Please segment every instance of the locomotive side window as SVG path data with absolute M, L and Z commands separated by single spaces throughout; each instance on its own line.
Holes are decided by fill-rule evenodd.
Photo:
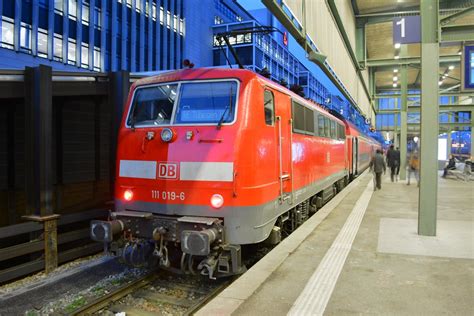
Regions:
M 329 118 L 325 117 L 324 116 L 325 126 L 325 136 L 329 138 L 331 137 L 330 134 L 331 136 L 330 129 L 330 122 Z
M 208 82 L 184 83 L 181 84 L 180 96 L 176 113 L 175 120 L 175 124 L 214 123 L 220 124 L 233 122 L 234 114 L 236 107 L 237 83 L 232 81 Z
M 305 134 L 305 107 L 293 101 L 292 104 L 293 124 L 293 131 L 297 133 L 304 134 Z
M 310 109 L 305 107 L 304 109 L 305 111 L 305 130 L 307 133 L 305 134 L 314 135 L 314 114 L 313 110 Z
M 274 97 L 272 92 L 265 89 L 264 94 L 264 103 L 265 121 L 266 125 L 273 126 L 274 124 Z
M 332 139 L 336 139 L 337 138 L 336 129 L 336 122 L 332 120 L 330 120 L 331 132 L 331 137 Z
M 132 108 L 127 123 L 129 126 L 158 125 L 165 125 L 170 124 L 174 103 L 176 98 L 177 84 L 171 84 L 169 85 L 163 85 L 137 89 L 135 93 Z
M 339 125 L 338 123 L 338 131 L 339 129 L 338 137 L 339 139 L 344 140 L 345 138 L 345 132 L 344 127 L 343 125 Z
M 325 137 L 325 123 L 324 116 L 320 115 L 318 115 L 318 136 L 323 137 Z

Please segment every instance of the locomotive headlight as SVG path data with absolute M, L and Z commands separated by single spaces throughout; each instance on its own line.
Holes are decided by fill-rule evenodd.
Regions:
M 123 196 L 126 201 L 131 201 L 133 197 L 133 191 L 129 189 L 128 189 L 124 191 L 124 195 Z
M 212 207 L 217 209 L 223 206 L 224 202 L 224 198 L 219 194 L 214 194 L 211 198 L 210 202 Z
M 169 128 L 164 128 L 161 133 L 161 138 L 163 142 L 170 142 L 173 138 L 174 135 L 172 130 Z

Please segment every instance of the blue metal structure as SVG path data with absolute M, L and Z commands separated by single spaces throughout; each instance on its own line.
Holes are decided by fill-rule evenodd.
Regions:
M 331 97 L 328 91 L 301 62 L 292 55 L 286 46 L 275 39 L 275 37 L 269 34 L 257 34 L 245 33 L 240 36 L 230 36 L 229 40 L 236 51 L 243 65 L 248 69 L 258 72 L 265 68 L 268 70 L 273 80 L 279 82 L 283 80 L 289 85 L 299 84 L 304 90 L 305 96 L 322 105 L 327 104 L 326 99 Z M 226 57 L 230 60 L 231 64 L 235 64 L 233 57 L 225 43 L 219 43 L 214 35 L 213 54 L 214 58 L 213 62 L 215 66 L 224 66 L 228 64 Z M 260 25 L 256 20 L 213 25 L 213 30 L 214 34 L 221 33 L 244 28 L 253 28 Z
M 184 0 L 6 0 L 1 2 L 0 11 L 1 42 L 0 47 L 0 68 L 6 69 L 21 68 L 43 64 L 52 66 L 56 70 L 75 71 L 79 70 L 102 71 L 128 70 L 133 72 L 180 68 L 183 52 L 185 31 L 184 20 Z
M 369 130 L 364 118 L 345 100 L 332 96 L 327 88 L 289 51 L 284 34 L 287 30 L 265 9 L 248 12 L 235 0 L 204 0 L 196 1 L 174 0 L 4 0 L 0 6 L 0 69 L 22 69 L 26 66 L 49 65 L 55 70 L 76 71 L 121 71 L 142 72 L 181 68 L 182 60 L 188 58 L 198 67 L 227 65 L 226 54 L 234 62 L 226 46 L 222 51 L 212 34 L 241 28 L 267 24 L 282 31 L 271 34 L 246 34 L 229 39 L 247 68 L 257 71 L 267 68 L 275 81 L 285 80 L 288 86 L 295 84 L 302 86 L 306 97 L 322 105 L 337 111 L 357 125 L 362 131 Z
M 470 151 L 470 138 L 471 136 L 470 127 L 458 127 L 459 130 L 452 132 L 452 154 L 463 154 L 467 155 Z M 400 128 L 400 114 L 385 113 L 383 114 L 377 114 L 376 125 L 377 130 L 384 131 L 393 131 L 396 127 Z M 439 113 L 439 123 L 469 123 L 471 119 L 471 112 L 460 112 L 450 115 L 445 112 Z M 390 96 L 396 92 L 385 92 L 384 98 L 378 98 L 378 108 L 381 110 L 395 110 L 400 108 L 400 98 Z M 457 103 L 457 97 L 440 96 L 439 100 L 440 108 Z M 407 116 L 408 123 L 420 124 L 420 113 L 408 113 Z M 408 102 L 409 108 L 420 107 L 420 97 L 409 97 Z M 420 90 L 409 90 L 408 94 L 419 94 Z M 439 138 L 446 138 L 446 134 L 442 134 Z

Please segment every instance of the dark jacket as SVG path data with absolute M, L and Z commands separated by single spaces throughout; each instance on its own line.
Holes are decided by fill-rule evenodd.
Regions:
M 386 166 L 383 155 L 377 153 L 372 159 L 370 163 L 370 168 L 372 171 L 373 169 L 375 173 L 381 173 L 386 171 Z
M 386 156 L 387 158 L 387 163 L 389 167 L 396 167 L 400 165 L 400 153 L 398 150 L 390 149 L 387 152 Z
M 454 158 L 451 158 L 450 160 L 449 158 L 448 165 L 445 167 L 449 170 L 457 169 L 456 168 L 456 163 Z

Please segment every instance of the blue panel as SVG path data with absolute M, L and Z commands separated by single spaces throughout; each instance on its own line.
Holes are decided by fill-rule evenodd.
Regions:
M 68 63 L 68 48 L 69 28 L 69 21 L 67 13 L 68 11 L 68 1 L 64 1 L 63 4 L 63 32 L 63 37 L 62 42 L 63 46 L 62 49 L 63 63 L 66 64 Z
M 77 12 L 76 17 L 76 65 L 81 68 L 82 42 L 82 0 L 77 0 L 76 11 Z
M 0 32 L 2 29 L 2 18 L 1 18 L 3 15 L 3 3 L 0 3 Z M 1 39 L 1 33 L 0 35 L 0 41 Z
M 117 71 L 118 67 L 117 60 L 117 41 L 118 35 L 117 37 L 118 27 L 118 17 L 117 10 L 118 10 L 116 1 L 112 1 L 111 11 L 111 34 L 112 38 L 111 43 L 111 55 L 110 59 L 111 63 L 111 71 Z M 106 24 L 105 23 L 103 27 L 104 29 Z M 104 46 L 104 43 L 102 43 L 102 46 Z
M 137 71 L 136 70 L 136 48 L 137 50 L 136 35 L 137 30 L 136 23 L 136 18 L 137 14 L 136 9 L 136 1 L 141 1 L 139 0 L 132 0 L 131 19 L 131 25 L 130 29 L 131 35 L 129 39 L 130 45 L 130 52 L 131 50 L 130 59 L 130 67 L 129 69 L 133 72 Z
M 14 17 L 15 8 L 14 10 L 15 5 L 14 1 L 3 1 L 2 6 L 2 13 L 3 15 L 13 19 Z
M 100 46 L 99 44 L 101 51 L 101 71 L 107 71 L 111 68 L 108 63 L 106 63 L 105 57 L 106 51 L 111 48 L 106 46 L 106 31 L 107 27 L 109 24 L 107 18 L 107 11 L 106 0 L 101 0 L 101 35 Z M 116 20 L 116 16 L 115 19 L 112 19 L 113 23 L 111 23 L 113 29 L 117 22 Z M 111 41 L 112 45 L 114 45 L 116 41 Z M 112 8 L 114 8 L 114 4 L 112 4 Z M 116 7 L 112 10 L 116 11 Z M 113 59 L 111 60 L 115 60 L 115 55 Z M 112 2 L 115 3 L 115 1 Z M 115 29 L 116 31 L 116 26 Z
M 96 24 L 94 11 L 95 13 L 95 0 L 89 0 L 89 5 L 90 3 L 89 10 L 89 49 L 88 51 L 89 55 L 88 57 L 89 69 L 92 70 L 94 69 L 94 47 L 95 43 L 94 38 L 95 34 L 94 33 L 94 28 Z
M 168 38 L 167 19 L 167 15 L 169 0 L 164 0 L 163 3 L 163 32 L 163 37 L 161 46 L 162 50 L 162 69 L 168 69 L 168 47 L 169 43 Z
M 170 69 L 174 69 L 176 68 L 175 61 L 175 42 L 176 32 L 174 32 L 174 24 L 175 4 L 175 0 L 170 0 L 170 9 L 169 9 L 171 13 L 170 23 L 169 34 L 170 38 L 169 42 L 170 46 L 169 55 L 169 65 Z
M 176 49 L 176 61 L 177 67 L 178 69 L 182 67 L 182 55 L 181 57 L 182 52 L 181 47 L 182 37 L 180 34 L 180 19 L 183 18 L 182 13 L 183 9 L 182 7 L 183 5 L 182 0 L 177 0 L 177 7 L 176 12 L 178 20 L 178 25 L 176 37 L 177 42 Z
M 148 48 L 147 46 L 148 52 L 147 56 L 148 58 L 147 66 L 146 70 L 148 71 L 152 71 L 153 69 L 153 54 L 152 56 L 153 48 L 153 21 L 152 14 L 153 16 L 152 10 L 153 6 L 152 5 L 153 1 L 151 0 L 145 0 L 148 1 Z
M 160 14 L 160 8 L 162 0 L 156 0 L 156 18 L 155 27 L 156 31 L 155 36 L 155 70 L 160 70 L 160 63 L 161 55 L 159 54 L 161 46 L 162 41 L 161 32 L 161 27 L 159 19 Z
M 31 45 L 32 53 L 35 57 L 37 55 L 38 37 L 37 33 L 38 35 L 39 11 L 39 7 L 38 0 L 32 0 L 32 20 Z
M 19 51 L 20 47 L 20 35 L 21 17 L 22 1 L 20 0 L 15 0 L 15 9 L 14 28 L 14 47 L 15 51 Z
M 53 49 L 54 45 L 53 41 L 54 35 L 54 0 L 49 0 L 48 11 L 48 59 L 51 60 L 53 59 L 53 53 L 54 55 Z
M 140 50 L 139 59 L 139 71 L 144 71 L 145 57 L 145 8 L 146 10 L 145 1 L 143 0 L 136 0 L 141 2 L 141 6 L 140 4 L 141 10 L 140 14 L 139 39 Z
M 21 17 L 21 21 L 30 25 L 32 24 L 32 0 L 23 0 L 22 2 Z
M 127 63 L 126 64 L 127 58 L 127 39 L 128 35 L 127 28 L 127 7 L 125 3 L 125 1 L 121 4 L 122 10 L 122 20 L 121 41 L 121 52 L 120 56 L 121 60 L 121 66 L 120 70 L 128 70 Z

